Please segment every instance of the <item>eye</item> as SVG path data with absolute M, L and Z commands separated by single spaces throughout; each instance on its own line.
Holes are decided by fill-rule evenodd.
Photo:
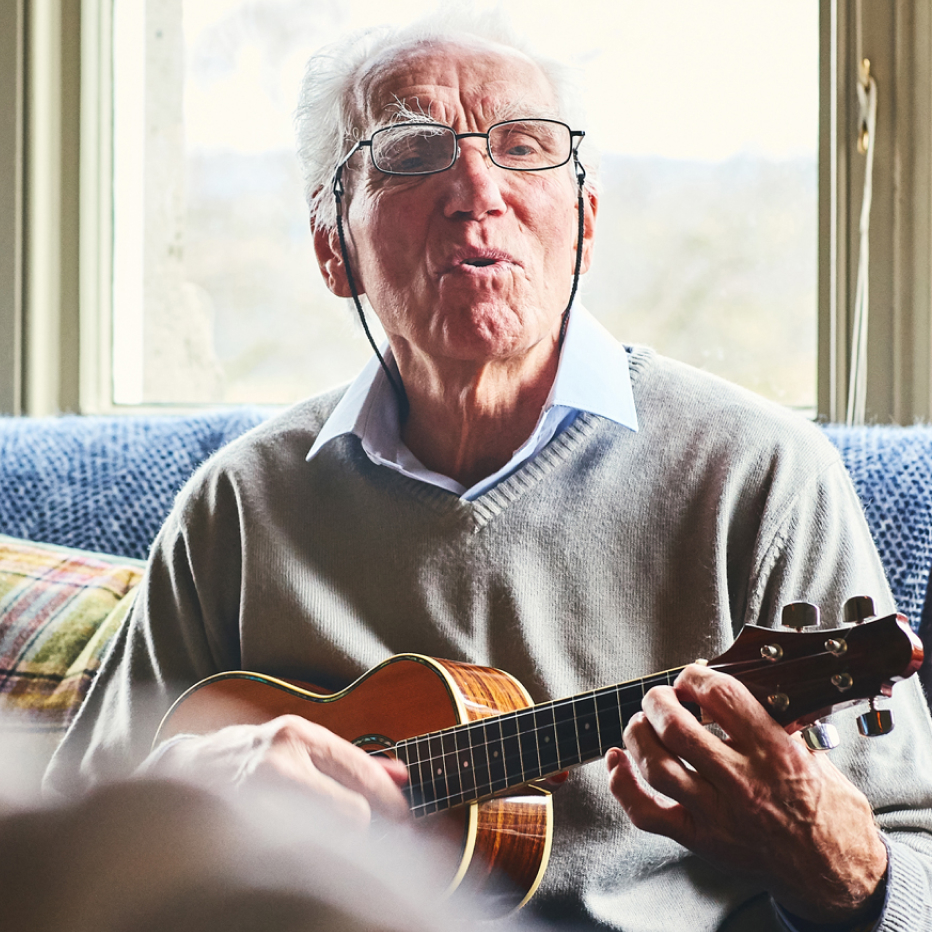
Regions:
M 417 171 L 421 169 L 425 161 L 428 146 L 423 135 L 415 132 L 387 133 L 377 154 L 378 165 L 392 171 Z
M 382 131 L 375 136 L 373 142 L 373 156 L 377 167 L 384 171 L 405 174 L 421 174 L 441 170 L 451 164 L 455 140 L 450 130 L 443 128 L 398 126 Z
M 534 134 L 522 129 L 510 128 L 505 131 L 497 134 L 493 141 L 496 149 L 496 154 L 501 153 L 502 155 L 522 158 L 532 156 L 542 151 L 539 138 Z
M 529 157 L 534 155 L 540 151 L 540 146 L 537 141 L 527 138 L 516 140 L 509 140 L 510 144 L 507 149 L 507 155 L 514 157 Z
M 512 168 L 539 168 L 557 164 L 563 160 L 562 149 L 565 141 L 562 137 L 563 130 L 562 125 L 548 122 L 529 120 L 503 124 L 496 128 L 490 139 L 494 159 L 500 164 Z
M 394 166 L 395 170 L 412 173 L 422 171 L 425 165 L 425 157 L 421 154 L 414 154 L 403 156 L 397 153 L 394 158 L 395 165 Z

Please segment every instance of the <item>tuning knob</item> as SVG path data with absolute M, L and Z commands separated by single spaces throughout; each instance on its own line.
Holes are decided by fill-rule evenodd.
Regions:
M 869 618 L 873 617 L 875 613 L 872 597 L 863 595 L 850 598 L 844 603 L 844 619 L 845 623 L 859 623 Z
M 840 740 L 837 730 L 833 724 L 817 721 L 812 725 L 802 730 L 802 736 L 810 751 L 825 751 L 832 750 L 840 744 Z
M 811 603 L 800 601 L 786 604 L 783 608 L 781 614 L 781 622 L 784 627 L 793 628 L 801 631 L 808 627 L 818 627 L 820 622 L 820 612 L 818 607 Z
M 857 726 L 860 734 L 865 737 L 876 737 L 888 734 L 894 729 L 894 718 L 891 710 L 876 707 L 874 700 L 871 700 L 869 711 L 857 717 Z

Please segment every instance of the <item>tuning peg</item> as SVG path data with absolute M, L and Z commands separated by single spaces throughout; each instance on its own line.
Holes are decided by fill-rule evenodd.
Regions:
M 873 601 L 871 597 L 862 595 L 849 598 L 844 604 L 843 610 L 845 623 L 852 623 L 856 624 L 874 616 L 875 612 Z
M 808 627 L 818 627 L 820 622 L 820 612 L 818 607 L 811 603 L 800 601 L 786 604 L 783 608 L 781 614 L 781 623 L 784 627 L 791 628 L 801 631 Z
M 836 748 L 841 742 L 836 727 L 830 723 L 818 721 L 802 730 L 802 736 L 810 751 L 827 751 Z
M 894 729 L 894 720 L 892 711 L 888 709 L 876 708 L 875 700 L 871 699 L 869 711 L 857 717 L 857 726 L 860 734 L 865 737 L 876 737 L 888 734 Z

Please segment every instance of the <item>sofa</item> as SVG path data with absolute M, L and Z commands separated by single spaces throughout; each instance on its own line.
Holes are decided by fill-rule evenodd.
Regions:
M 179 489 L 200 463 L 225 444 L 261 422 L 270 412 L 257 408 L 242 407 L 182 416 L 0 418 L 0 749 L 0 794 L 14 770 L 19 789 L 33 787 L 87 692 L 112 637 L 128 611 L 143 572 L 145 556 Z M 932 647 L 932 605 L 928 596 L 932 549 L 932 427 L 851 427 L 825 426 L 850 472 L 899 607 L 922 638 Z M 926 665 L 921 672 L 929 696 L 932 683 Z

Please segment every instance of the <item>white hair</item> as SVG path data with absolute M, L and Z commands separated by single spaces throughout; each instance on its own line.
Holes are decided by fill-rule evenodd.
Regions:
M 576 129 L 584 128 L 585 115 L 573 68 L 533 52 L 526 41 L 516 33 L 505 13 L 499 8 L 479 12 L 466 3 L 449 3 L 445 8 L 403 27 L 382 26 L 356 31 L 313 54 L 307 65 L 301 85 L 295 120 L 298 150 L 312 225 L 333 230 L 337 221 L 332 189 L 333 176 L 340 161 L 358 140 L 365 138 L 374 126 L 370 125 L 374 115 L 367 111 L 374 67 L 392 50 L 473 39 L 486 40 L 522 53 L 541 69 L 552 88 L 557 102 L 558 117 Z M 590 139 L 584 139 L 579 157 L 587 172 L 587 188 L 597 189 L 598 157 Z M 404 118 L 407 110 L 402 101 L 398 116 Z

